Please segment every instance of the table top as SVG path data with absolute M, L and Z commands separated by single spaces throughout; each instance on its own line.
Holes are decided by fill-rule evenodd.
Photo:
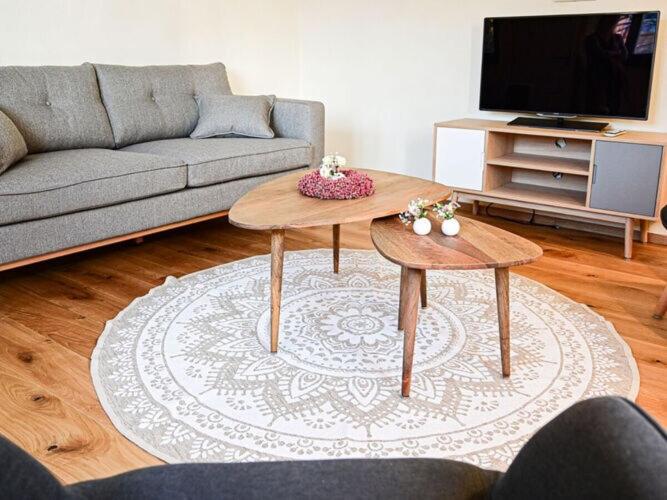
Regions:
M 433 228 L 429 235 L 419 236 L 414 233 L 411 226 L 404 226 L 396 215 L 374 220 L 371 225 L 371 236 L 374 244 L 379 253 L 389 260 L 399 265 L 415 269 L 462 270 L 508 267 L 530 263 L 542 256 L 542 248 L 528 240 L 501 229 L 467 217 L 457 216 L 462 228 L 457 236 L 445 236 L 441 231 L 441 223 L 430 214 Z
M 303 170 L 286 175 L 256 187 L 241 198 L 233 205 L 229 213 L 229 219 L 231 223 L 242 228 L 260 230 L 298 228 L 340 224 L 377 218 L 397 214 L 405 210 L 410 200 L 420 197 L 434 202 L 446 199 L 451 193 L 450 189 L 441 184 L 419 178 L 376 170 L 354 169 L 369 175 L 375 182 L 375 193 L 368 197 L 350 200 L 322 200 L 308 197 L 300 193 L 297 188 L 297 182 L 305 174 Z

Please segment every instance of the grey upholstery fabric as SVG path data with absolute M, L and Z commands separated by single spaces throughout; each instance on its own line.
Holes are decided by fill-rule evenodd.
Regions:
M 188 172 L 182 161 L 151 155 L 99 149 L 79 149 L 29 155 L 21 162 L 0 176 L 0 225 L 30 220 L 99 207 L 157 195 L 185 188 Z
M 505 474 L 494 486 L 491 498 L 497 500 L 565 499 L 572 500 L 607 500 L 620 499 L 647 500 L 667 498 L 667 435 L 663 429 L 637 406 L 631 402 L 617 397 L 600 397 L 576 403 L 537 432 L 522 448 Z
M 15 224 L 0 226 L 0 242 L 11 242 L 11 244 L 0 244 L 0 263 L 6 263 L 25 258 L 129 233 L 143 230 L 223 210 L 229 209 L 234 202 L 255 186 L 277 177 L 283 174 L 272 174 L 199 188 L 181 190 L 171 193 L 109 206 L 42 219 Z
M 160 139 L 186 137 L 194 130 L 198 119 L 198 110 L 194 97 L 204 95 L 222 95 L 231 94 L 225 67 L 221 62 L 208 65 L 167 66 L 152 66 L 138 67 L 107 65 L 95 65 L 102 97 L 110 119 L 116 146 L 120 148 L 131 144 Z
M 275 133 L 276 137 L 302 139 L 310 143 L 313 147 L 310 165 L 313 169 L 319 165 L 324 154 L 324 140 L 325 118 L 324 107 L 322 103 L 313 101 L 282 99 L 278 98 L 276 102 L 272 114 L 272 127 Z
M 199 119 L 195 129 L 189 137 L 199 139 L 232 135 L 239 136 L 270 139 L 274 137 L 274 133 L 270 126 L 270 119 L 276 96 L 237 96 L 233 95 L 223 96 L 205 95 L 196 97 L 199 111 Z
M 33 153 L 78 148 L 110 148 L 114 145 L 111 129 L 106 111 L 101 101 L 94 68 L 87 63 L 80 66 L 69 67 L 61 66 L 19 67 L 14 66 L 0 67 L 0 111 L 4 112 L 14 123 L 25 139 L 29 152 Z
M 304 140 L 290 139 L 212 138 L 210 139 L 174 139 L 138 144 L 127 147 L 122 150 L 159 155 L 184 161 L 188 166 L 188 187 L 198 187 L 231 180 L 293 169 L 310 163 L 312 155 L 312 147 Z
M 22 135 L 11 120 L 3 113 L 0 110 L 0 175 L 12 165 L 20 160 L 27 155 L 27 147 Z
M 667 490 L 667 437 L 661 427 L 633 403 L 619 398 L 605 397 L 579 402 L 540 429 L 521 450 L 506 474 L 451 460 L 418 458 L 297 461 L 243 463 L 211 463 L 163 465 L 136 470 L 110 477 L 63 486 L 34 458 L 0 436 L 0 488 L 4 499 L 59 500 L 161 500 L 165 499 L 312 500 L 402 500 L 406 499 L 477 500 L 662 500 Z

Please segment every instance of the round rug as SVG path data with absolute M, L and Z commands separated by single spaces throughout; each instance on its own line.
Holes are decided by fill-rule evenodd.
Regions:
M 607 321 L 587 308 L 527 278 L 511 274 L 511 378 L 502 379 L 493 271 L 428 272 L 429 305 L 421 310 L 416 340 L 411 398 L 400 397 L 403 334 L 397 330 L 399 268 L 372 251 L 341 251 L 340 275 L 332 274 L 330 249 L 285 253 L 280 352 L 270 355 L 269 255 L 249 258 L 176 279 L 168 278 L 165 284 L 136 300 L 106 325 L 92 356 L 92 375 L 99 399 L 117 428 L 132 441 L 167 462 L 288 460 L 372 457 L 439 457 L 463 460 L 488 468 L 505 469 L 525 441 L 539 428 L 576 401 L 599 395 L 620 395 L 634 399 L 638 389 L 638 370 L 628 347 Z

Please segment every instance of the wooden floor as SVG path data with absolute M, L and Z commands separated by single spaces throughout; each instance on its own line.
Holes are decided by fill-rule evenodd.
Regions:
M 170 275 L 179 276 L 251 255 L 269 253 L 269 234 L 236 229 L 222 219 L 148 238 L 142 245 L 124 244 L 0 274 L 0 432 L 34 455 L 65 482 L 101 477 L 161 462 L 128 441 L 116 431 L 98 403 L 89 377 L 89 361 L 91 352 L 106 321 L 111 319 L 133 299 L 146 293 Z M 622 240 L 572 231 L 521 225 L 495 220 L 496 224 L 533 240 L 544 248 L 544 258 L 516 271 L 541 282 L 575 300 L 587 304 L 614 324 L 632 349 L 638 363 L 641 379 L 638 403 L 667 427 L 667 320 L 653 320 L 651 312 L 667 279 L 667 246 L 636 244 L 635 258 L 628 262 L 621 258 Z M 287 231 L 287 250 L 330 246 L 331 230 L 322 229 Z M 341 238 L 344 248 L 371 248 L 367 223 L 343 226 Z

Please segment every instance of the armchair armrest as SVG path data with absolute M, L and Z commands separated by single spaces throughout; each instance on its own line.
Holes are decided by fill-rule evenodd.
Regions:
M 324 106 L 321 102 L 289 99 L 277 99 L 272 114 L 272 127 L 277 137 L 307 140 L 313 148 L 313 155 L 310 167 L 314 168 L 318 166 L 324 154 Z

